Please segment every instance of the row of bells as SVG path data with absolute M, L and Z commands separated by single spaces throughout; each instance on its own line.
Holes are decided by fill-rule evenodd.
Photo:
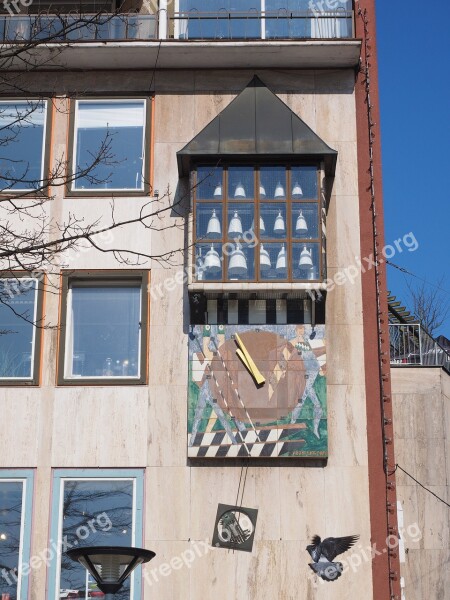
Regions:
M 221 236 L 221 224 L 219 219 L 216 214 L 216 210 L 214 209 L 208 223 L 206 235 L 211 238 Z M 238 211 L 235 211 L 228 228 L 228 233 L 231 237 L 243 235 L 243 230 L 241 218 L 238 213 Z M 300 209 L 296 223 L 295 232 L 302 237 L 308 233 L 307 223 Z M 280 211 L 275 221 L 273 231 L 276 234 L 284 234 L 286 230 L 285 223 L 282 213 Z M 266 231 L 264 220 L 260 216 L 260 233 L 264 234 Z
M 239 276 L 246 275 L 248 270 L 246 257 L 240 245 L 238 243 L 230 255 L 228 266 L 228 274 L 232 276 Z M 207 271 L 214 274 L 221 271 L 221 260 L 219 255 L 212 244 L 211 247 L 206 254 L 203 266 Z M 312 275 L 312 279 L 316 278 L 315 271 L 312 259 L 312 250 L 308 250 L 305 245 L 301 252 L 299 262 L 299 268 L 306 270 Z M 272 267 L 270 255 L 261 243 L 260 250 L 260 268 L 262 272 L 270 270 Z M 285 271 L 287 266 L 286 259 L 286 250 L 283 244 L 278 254 L 275 269 L 279 272 Z
M 240 181 L 235 188 L 234 194 L 234 198 L 246 198 L 246 191 L 244 187 Z M 276 186 L 274 194 L 274 198 L 285 199 L 285 189 L 279 180 Z M 295 181 L 292 191 L 292 197 L 295 199 L 301 198 L 303 196 L 303 192 L 301 187 L 299 183 Z M 216 186 L 213 194 L 215 198 L 222 198 L 223 191 L 222 189 L 222 185 L 219 181 Z M 259 193 L 260 198 L 265 198 L 267 197 L 265 188 L 263 184 L 260 184 Z

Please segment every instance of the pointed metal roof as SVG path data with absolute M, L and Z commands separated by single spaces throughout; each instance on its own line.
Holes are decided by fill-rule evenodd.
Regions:
M 334 175 L 338 151 L 333 150 L 258 78 L 256 75 L 246 88 L 217 116 L 177 154 L 179 173 L 181 177 L 189 174 L 192 159 L 205 160 L 236 157 L 263 158 L 271 159 L 280 158 L 290 159 L 297 157 L 324 160 L 326 175 Z

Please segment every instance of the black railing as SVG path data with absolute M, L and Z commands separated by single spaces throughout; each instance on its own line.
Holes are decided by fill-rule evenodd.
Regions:
M 36 15 L 0 16 L 0 40 L 7 42 L 34 42 L 38 43 L 42 41 L 55 42 L 63 41 L 72 42 L 99 40 L 149 40 L 157 38 L 157 17 L 153 15 L 143 15 L 136 13 L 131 13 L 116 15 L 106 13 L 88 14 L 77 14 L 51 15 L 47 13 Z
M 450 373 L 450 354 L 423 329 L 420 324 L 389 324 L 390 340 L 390 361 L 392 365 L 405 366 L 436 366 L 443 367 L 446 371 Z
M 354 37 L 353 16 L 353 11 L 339 10 L 323 12 L 310 11 L 304 12 L 295 12 L 285 9 L 269 12 L 263 12 L 253 9 L 246 11 L 228 11 L 224 9 L 216 12 L 203 12 L 193 9 L 189 11 L 176 13 L 169 19 L 173 22 L 173 26 L 169 28 L 176 39 L 233 39 L 237 40 L 246 39 L 342 39 Z

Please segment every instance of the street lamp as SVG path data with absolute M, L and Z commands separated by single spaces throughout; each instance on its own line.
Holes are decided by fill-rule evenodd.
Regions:
M 88 570 L 96 582 L 99 589 L 106 594 L 114 594 L 119 591 L 125 581 L 136 567 L 150 560 L 155 557 L 155 553 L 146 549 L 125 547 L 96 546 L 73 549 L 66 552 L 67 556 L 74 561 L 78 562 Z

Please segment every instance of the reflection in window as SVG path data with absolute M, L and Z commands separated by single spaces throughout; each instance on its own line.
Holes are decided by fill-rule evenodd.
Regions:
M 178 24 L 179 35 L 180 39 L 238 39 L 257 38 L 261 37 L 261 23 L 258 17 L 261 10 L 260 0 L 179 0 L 180 18 Z M 228 19 L 229 13 L 233 14 L 237 18 Z
M 115 284 L 101 284 L 90 282 L 83 285 L 75 282 L 70 287 L 68 302 L 68 332 L 66 340 L 66 377 L 71 378 L 81 377 L 90 378 L 137 378 L 140 374 L 141 315 L 141 282 L 127 285 L 122 282 Z
M 0 190 L 30 190 L 39 188 L 42 184 L 44 164 L 44 144 L 45 138 L 46 102 L 38 101 L 24 101 L 22 102 L 0 102 Z
M 33 377 L 36 329 L 37 292 L 38 286 L 37 280 L 29 278 L 19 279 L 0 279 L 0 378 L 9 379 L 32 379 Z
M 144 173 L 143 169 L 145 152 L 144 145 L 145 121 L 145 100 L 140 101 L 77 101 L 75 128 L 75 144 L 73 169 L 75 178 L 73 190 L 144 190 Z M 94 164 L 97 159 L 100 164 Z
M 98 546 L 134 546 L 134 528 L 133 509 L 134 485 L 132 479 L 114 480 L 68 480 L 62 480 L 62 512 L 61 531 L 62 539 L 69 547 Z M 69 590 L 77 591 L 79 598 L 90 598 L 92 593 L 99 590 L 90 578 L 85 568 L 69 559 L 63 554 L 61 560 L 60 589 L 61 595 Z M 118 600 L 130 600 L 130 580 L 128 579 L 124 586 L 115 596 Z
M 21 540 L 24 488 L 24 481 L 14 481 L 0 480 L 0 566 L 2 570 L 2 575 L 0 578 L 0 596 L 9 600 L 18 600 L 20 591 L 20 582 L 18 577 L 21 560 Z

